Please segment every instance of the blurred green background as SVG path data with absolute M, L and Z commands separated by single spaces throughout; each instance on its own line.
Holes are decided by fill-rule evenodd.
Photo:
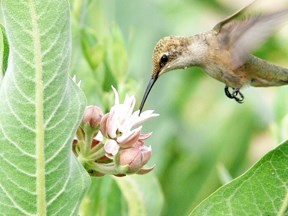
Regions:
M 246 88 L 242 92 L 245 96 L 245 102 L 241 105 L 227 98 L 224 93 L 224 84 L 214 80 L 206 75 L 200 69 L 194 68 L 170 73 L 163 76 L 154 87 L 147 101 L 144 109 L 152 109 L 161 114 L 159 118 L 154 119 L 145 125 L 144 129 L 148 132 L 153 131 L 153 136 L 145 143 L 152 146 L 153 154 L 150 165 L 157 164 L 152 174 L 156 176 L 154 184 L 160 186 L 158 193 L 162 193 L 149 198 L 151 203 L 155 203 L 164 197 L 164 205 L 159 201 L 158 214 L 163 215 L 184 215 L 215 190 L 232 178 L 239 176 L 244 172 L 267 152 L 276 146 L 287 137 L 285 132 L 279 129 L 288 122 L 283 120 L 287 107 L 287 87 L 275 88 Z M 73 51 L 71 66 L 71 73 L 76 74 L 77 78 L 82 80 L 82 87 L 87 97 L 88 103 L 100 106 L 107 111 L 113 100 L 110 85 L 115 85 L 123 96 L 128 93 L 137 95 L 137 103 L 139 104 L 150 77 L 153 47 L 161 37 L 171 35 L 180 35 L 187 36 L 209 30 L 219 21 L 245 5 L 248 1 L 202 0 L 148 0 L 144 1 L 134 0 L 71 0 L 72 13 Z M 255 51 L 256 55 L 277 64 L 287 67 L 288 45 L 288 30 L 287 25 Z M 111 204 L 109 208 L 122 205 L 115 197 L 122 197 L 121 193 L 109 177 L 94 179 L 89 194 L 99 206 L 85 215 L 118 215 L 111 210 L 100 211 L 99 202 L 105 198 L 99 197 L 99 193 L 105 194 L 106 203 Z M 278 5 L 288 3 L 279 0 Z M 125 211 L 122 207 L 122 215 L 126 215 Z M 141 180 L 145 189 L 145 181 Z M 271 0 L 269 7 L 273 7 Z M 112 196 L 108 194 L 117 194 Z

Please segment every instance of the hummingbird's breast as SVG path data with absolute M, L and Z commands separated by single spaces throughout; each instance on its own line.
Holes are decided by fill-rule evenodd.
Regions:
M 229 87 L 240 88 L 245 85 L 247 80 L 246 78 L 246 74 L 245 70 L 237 70 L 234 65 L 232 56 L 230 50 L 224 49 L 220 46 L 214 31 L 210 31 L 204 34 L 194 36 L 190 39 L 193 41 L 192 45 L 194 45 L 192 49 L 193 58 L 195 58 L 195 52 L 199 58 L 197 66 L 199 66 L 204 69 L 204 70 L 208 75 L 217 80 L 224 83 Z
M 213 78 L 217 80 L 226 84 L 227 86 L 237 88 L 241 88 L 244 84 L 245 86 L 245 80 L 244 82 L 243 76 L 241 76 L 228 68 L 224 66 L 220 65 L 216 63 L 213 63 L 205 65 L 204 69 L 207 74 Z
M 210 57 L 206 63 L 203 68 L 207 74 L 217 80 L 226 84 L 227 86 L 236 88 L 240 88 L 245 85 L 246 85 L 247 81 L 247 74 L 245 70 L 240 68 L 235 69 L 233 66 L 233 63 L 229 52 L 222 50 L 217 49 L 215 50 L 211 50 L 210 53 Z
M 202 61 L 200 65 L 208 75 L 217 80 L 224 83 L 229 87 L 240 88 L 247 83 L 247 74 L 244 67 L 243 69 L 235 68 L 235 65 L 233 63 L 233 58 L 231 54 L 230 50 L 226 49 L 219 45 L 215 32 L 211 31 L 203 35 L 197 40 L 200 40 L 206 44 L 205 56 L 205 58 L 202 58 Z

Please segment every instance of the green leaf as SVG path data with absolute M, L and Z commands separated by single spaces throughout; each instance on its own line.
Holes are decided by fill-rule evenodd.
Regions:
M 191 216 L 200 215 L 245 215 L 276 215 L 281 216 L 287 215 L 288 201 L 288 173 L 287 169 L 288 159 L 288 141 L 287 141 L 267 154 L 249 170 L 246 173 L 220 188 L 209 197 L 197 206 L 190 214 Z
M 2 78 L 5 74 L 7 68 L 8 62 L 9 50 L 9 46 L 6 32 L 4 26 L 0 25 L 0 31 L 1 29 L 0 36 L 0 83 L 1 85 Z
M 70 14 L 68 0 L 23 0 L 19 1 L 3 0 L 2 7 L 6 30 L 10 47 L 9 62 L 8 68 L 0 90 L 0 184 L 0 210 L 7 215 L 77 215 L 80 201 L 89 183 L 88 175 L 73 155 L 71 148 L 73 138 L 77 127 L 81 120 L 85 104 L 85 98 L 81 90 L 68 76 L 70 62 L 71 48 Z
M 81 207 L 81 215 L 85 216 L 100 215 L 129 215 L 133 216 L 135 215 L 139 216 L 160 215 L 163 205 L 163 195 L 159 183 L 153 174 L 146 174 L 148 175 L 135 176 L 117 177 L 107 176 L 99 178 L 94 178 L 91 186 L 83 200 Z
M 92 178 L 92 183 L 87 193 L 82 202 L 80 210 L 80 215 L 85 216 L 102 215 L 100 216 L 113 215 L 122 215 L 118 212 L 123 212 L 123 204 L 120 190 L 119 189 L 112 176 L 106 176 L 102 177 Z
M 150 174 L 140 175 L 136 175 L 128 176 L 132 179 L 127 183 L 132 182 L 129 184 L 125 184 L 123 188 L 125 191 L 128 186 L 128 189 L 133 186 L 138 192 L 141 196 L 144 202 L 146 213 L 147 216 L 154 215 L 154 216 L 161 215 L 161 213 L 164 203 L 164 196 L 162 192 L 161 187 L 156 176 L 152 174 L 154 173 L 148 173 Z M 132 206 L 134 201 L 135 202 L 132 197 L 131 202 Z M 126 192 L 122 190 L 122 194 Z M 127 190 L 126 193 L 129 193 L 129 190 Z M 118 180 L 122 181 L 124 180 L 120 179 Z M 126 195 L 129 196 L 129 194 Z
M 111 71 L 109 66 L 106 64 L 108 63 L 104 63 L 105 72 L 104 76 L 104 80 L 102 88 L 105 92 L 110 92 L 111 90 L 111 86 L 113 85 L 117 90 L 118 86 L 117 77 L 115 77 L 114 73 L 113 75 L 113 71 Z
M 114 77 L 118 77 L 116 78 L 121 81 L 124 79 L 127 72 L 128 66 L 128 58 L 127 53 L 121 31 L 120 30 L 116 25 L 113 25 L 113 27 L 111 31 L 111 36 L 107 38 L 106 45 L 106 54 L 105 59 L 107 62 L 107 66 L 109 66 L 109 68 Z
M 92 30 L 85 28 L 81 30 L 81 42 L 83 53 L 89 65 L 93 70 L 97 68 L 103 61 L 104 57 L 104 49 L 103 44 L 99 43 L 95 34 Z

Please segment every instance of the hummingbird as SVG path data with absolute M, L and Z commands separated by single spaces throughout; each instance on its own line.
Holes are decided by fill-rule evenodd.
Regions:
M 261 87 L 288 85 L 288 69 L 268 62 L 249 53 L 258 46 L 274 32 L 276 31 L 277 27 L 285 21 L 288 17 L 288 8 L 268 14 L 249 14 L 250 8 L 253 3 L 243 8 L 215 25 L 215 27 L 207 32 L 186 37 L 182 36 L 168 36 L 159 40 L 154 48 L 152 62 L 152 75 L 145 92 L 139 109 L 141 113 L 146 100 L 153 86 L 159 77 L 169 71 L 177 69 L 184 69 L 196 66 L 201 68 L 211 77 L 225 84 L 224 92 L 228 98 L 233 99 L 239 103 L 243 102 L 244 96 L 239 90 L 246 86 Z

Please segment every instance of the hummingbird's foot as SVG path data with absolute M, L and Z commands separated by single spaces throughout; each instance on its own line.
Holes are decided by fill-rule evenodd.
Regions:
M 224 90 L 227 97 L 231 99 L 233 99 L 234 98 L 231 93 L 230 94 L 229 87 L 227 86 L 225 86 Z
M 227 86 L 225 86 L 225 93 L 228 98 L 233 99 L 239 103 L 243 103 L 244 99 L 244 95 L 239 91 L 239 88 L 233 88 L 232 94 L 229 90 L 229 87 Z

